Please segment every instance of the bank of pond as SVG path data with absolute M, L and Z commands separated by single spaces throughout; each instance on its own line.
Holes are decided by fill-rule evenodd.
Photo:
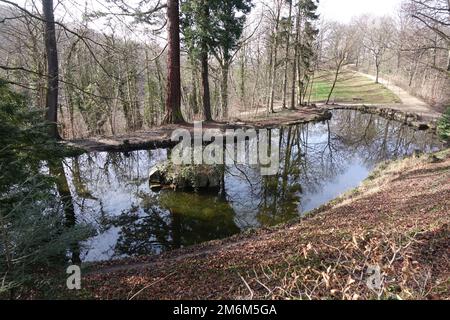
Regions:
M 114 152 L 89 153 L 76 157 L 63 159 L 59 168 L 61 181 L 56 188 L 69 208 L 73 223 L 87 222 L 95 227 L 96 235 L 80 245 L 72 254 L 74 260 L 87 262 L 108 260 L 134 256 L 155 254 L 212 240 L 225 238 L 252 228 L 273 226 L 295 219 L 356 187 L 367 178 L 376 166 L 385 161 L 402 158 L 417 153 L 431 153 L 443 148 L 443 144 L 432 131 L 419 131 L 403 123 L 386 119 L 380 116 L 351 110 L 334 110 L 332 120 L 272 129 L 272 139 L 276 138 L 280 148 L 279 171 L 273 175 L 263 175 L 258 165 L 226 164 L 218 175 L 219 187 L 201 191 L 164 188 L 152 188 L 149 178 L 150 172 L 158 165 L 165 162 L 172 151 L 168 149 L 143 150 L 126 153 Z

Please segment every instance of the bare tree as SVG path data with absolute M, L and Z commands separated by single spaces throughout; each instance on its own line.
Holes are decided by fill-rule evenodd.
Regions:
M 275 88 L 276 80 L 276 73 L 278 65 L 278 54 L 279 36 L 279 32 L 281 13 L 282 8 L 283 4 L 283 0 L 275 0 L 274 3 L 275 7 L 273 15 L 274 19 L 273 24 L 274 22 L 274 27 L 272 36 L 271 57 L 271 62 L 269 67 L 270 69 L 270 91 L 268 107 L 268 113 L 274 113 Z
M 330 30 L 330 34 L 328 36 L 327 50 L 328 52 L 328 59 L 331 67 L 334 71 L 334 80 L 327 99 L 326 104 L 329 104 L 330 100 L 335 88 L 341 71 L 343 66 L 348 63 L 349 57 L 353 48 L 354 43 L 352 33 L 347 26 L 336 23 L 334 23 L 329 26 Z
M 375 62 L 376 74 L 376 78 L 375 82 L 379 84 L 379 76 L 381 67 L 386 57 L 385 55 L 390 47 L 392 40 L 392 35 L 395 29 L 391 18 L 387 17 L 381 18 L 374 18 L 368 22 L 366 32 L 366 36 L 364 39 L 364 45 L 369 52 L 371 52 Z
M 296 92 L 295 88 L 296 88 L 297 77 L 299 61 L 300 44 L 301 22 L 301 12 L 298 7 L 297 11 L 295 27 L 294 52 L 293 61 L 292 73 L 291 92 L 291 102 L 290 109 L 294 111 L 296 104 Z M 298 75 L 299 78 L 301 76 L 299 75 Z
M 289 59 L 290 46 L 292 29 L 292 18 L 293 0 L 287 0 L 289 7 L 289 12 L 287 22 L 286 34 L 285 63 L 284 77 L 283 84 L 283 101 L 282 106 L 284 110 L 287 106 L 287 99 L 288 79 Z
M 448 56 L 448 62 L 446 71 L 450 72 L 450 0 L 412 0 L 407 4 L 407 8 L 411 13 L 413 18 L 415 18 L 435 33 L 444 40 L 446 41 L 449 47 Z
M 59 81 L 59 76 L 58 53 L 57 47 L 55 26 L 54 13 L 53 0 L 43 0 L 42 3 L 44 19 L 45 19 L 45 45 L 47 56 L 47 64 L 48 72 L 47 89 L 46 102 L 47 106 L 46 115 L 46 120 L 50 122 L 50 135 L 58 140 L 60 137 L 58 131 L 58 103 Z

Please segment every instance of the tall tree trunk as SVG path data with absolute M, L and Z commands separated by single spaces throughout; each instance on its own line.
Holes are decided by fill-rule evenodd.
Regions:
M 450 73 L 450 50 L 449 48 L 448 55 L 448 62 L 447 71 L 449 71 Z M 447 6 L 448 12 L 448 17 L 450 20 L 450 0 L 447 0 L 448 4 L 448 8 Z M 447 45 L 450 45 L 450 41 L 447 41 Z
M 42 3 L 45 22 L 45 46 L 47 54 L 47 61 L 48 73 L 47 84 L 46 103 L 47 107 L 46 114 L 46 119 L 50 124 L 50 134 L 53 138 L 58 139 L 60 138 L 57 125 L 58 119 L 58 103 L 59 77 L 58 54 L 57 47 L 53 4 L 53 0 L 43 0 Z
M 197 91 L 198 89 L 198 83 L 197 85 L 198 77 L 198 72 L 197 74 L 198 67 L 198 63 L 197 59 L 196 59 L 191 56 L 189 58 L 191 66 L 191 76 L 192 90 L 190 94 L 188 94 L 188 96 L 189 106 L 193 115 L 197 115 L 199 112 L 199 96 Z
M 167 81 L 166 106 L 166 114 L 163 122 L 167 124 L 171 123 L 175 124 L 184 123 L 184 121 L 181 110 L 181 75 L 180 66 L 181 62 L 180 53 L 180 27 L 179 4 L 179 0 L 167 0 L 167 7 L 168 31 L 168 76 Z
M 271 77 L 270 90 L 269 109 L 269 113 L 274 113 L 275 88 L 276 80 L 277 59 L 278 51 L 278 47 L 279 25 L 281 13 L 281 3 L 280 1 L 278 5 L 277 3 L 277 14 L 275 24 L 274 34 L 273 47 L 273 59 L 271 67 Z
M 270 47 L 269 54 L 268 73 L 269 74 L 268 78 L 268 82 L 269 90 L 265 91 L 267 92 L 267 96 L 265 96 L 267 105 L 266 104 L 267 112 L 268 114 L 270 111 L 270 100 L 271 98 L 270 93 L 271 93 L 270 86 L 272 82 L 272 73 L 273 55 L 273 51 L 274 49 L 272 45 Z
M 377 65 L 376 70 L 376 79 L 375 83 L 378 84 L 379 82 L 379 68 Z
M 246 91 L 245 81 L 246 71 L 246 47 L 244 44 L 241 50 L 240 66 L 239 81 L 239 91 L 241 103 L 245 106 L 246 101 L 245 97 Z
M 156 117 L 157 121 L 161 121 L 165 106 L 165 94 L 164 80 L 162 68 L 158 57 L 156 60 L 155 58 L 155 64 L 157 75 L 158 82 L 159 96 L 160 101 L 159 106 Z
M 379 82 L 380 65 L 380 63 L 378 57 L 376 57 L 375 66 L 376 64 L 376 78 L 375 83 L 378 84 Z
M 148 50 L 145 50 L 146 73 L 147 98 L 148 111 L 148 115 L 147 115 L 150 126 L 154 126 L 156 121 L 155 120 L 155 113 L 156 115 L 155 104 L 154 100 L 155 98 L 155 87 L 156 85 L 152 79 L 151 76 L 149 60 Z
M 257 42 L 256 59 L 256 69 L 255 82 L 253 87 L 252 96 L 250 107 L 251 111 L 252 110 L 254 109 L 256 92 L 257 92 L 259 84 L 260 78 L 260 68 L 261 64 L 260 53 L 260 41 L 259 38 Z M 259 102 L 256 109 L 256 112 L 258 112 L 260 104 Z
M 222 116 L 224 119 L 228 118 L 228 87 L 229 67 L 229 61 L 224 61 L 221 68 L 222 73 L 221 90 L 221 98 Z
M 204 116 L 206 121 L 212 121 L 211 106 L 211 101 L 209 79 L 209 63 L 208 46 L 207 39 L 203 38 L 201 45 L 201 52 L 200 56 L 201 64 L 202 89 L 202 96 L 203 110 Z M 208 0 L 203 0 L 202 4 L 203 6 L 202 24 L 204 29 L 208 26 L 209 15 L 209 11 Z M 207 30 L 203 30 L 204 32 Z
M 211 106 L 210 90 L 209 81 L 209 74 L 208 55 L 207 48 L 203 47 L 202 49 L 201 58 L 201 66 L 202 88 L 203 99 L 202 97 L 203 106 L 203 110 L 204 116 L 206 121 L 212 121 Z
M 308 98 L 308 105 L 312 104 L 311 103 L 311 98 L 314 87 L 315 77 L 315 72 L 317 71 L 314 71 L 312 75 L 312 79 L 311 80 L 309 93 Z
M 448 55 L 448 62 L 447 71 L 449 71 L 450 73 L 450 50 L 449 48 Z
M 289 0 L 289 15 L 288 22 L 289 26 L 288 27 L 286 43 L 285 60 L 284 80 L 283 85 L 283 101 L 282 105 L 283 109 L 287 108 L 287 94 L 288 76 L 289 58 L 290 42 L 290 38 L 292 30 L 291 23 L 292 25 L 292 12 L 293 0 Z
M 328 96 L 326 103 L 328 105 L 330 101 L 331 97 L 336 85 L 340 71 L 342 64 L 344 60 L 340 60 L 337 66 L 335 76 L 332 87 Z
M 293 71 L 291 87 L 291 105 L 289 109 L 294 110 L 296 106 L 296 93 L 297 69 L 297 65 L 299 58 L 298 59 L 299 54 L 299 50 L 300 30 L 300 20 L 301 18 L 300 11 L 298 8 L 298 12 L 297 14 L 295 32 L 296 32 L 294 48 L 294 52 L 293 67 L 292 69 Z
M 299 54 L 297 64 L 297 105 L 300 106 L 302 105 L 303 99 L 303 89 L 304 85 L 303 81 L 304 79 L 302 76 L 302 63 L 301 54 Z

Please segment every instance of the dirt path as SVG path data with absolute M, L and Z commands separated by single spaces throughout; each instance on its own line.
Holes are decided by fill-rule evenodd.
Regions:
M 448 283 L 450 276 L 450 215 L 450 184 L 450 152 L 446 151 L 434 156 L 425 156 L 419 159 L 412 158 L 391 164 L 374 174 L 361 188 L 329 204 L 304 219 L 278 228 L 258 230 L 221 241 L 217 241 L 172 252 L 156 257 L 145 257 L 93 266 L 92 272 L 83 279 L 83 297 L 107 299 L 222 299 L 254 298 L 336 299 L 375 299 L 379 298 L 426 299 L 450 298 Z M 367 287 L 365 276 L 366 268 L 371 265 L 380 265 L 384 277 L 383 288 L 379 296 Z
M 390 81 L 379 77 L 379 82 L 398 96 L 402 102 L 401 104 L 392 104 L 388 106 L 392 108 L 400 110 L 405 112 L 409 112 L 417 114 L 425 118 L 440 118 L 441 114 L 433 110 L 430 105 L 418 98 L 413 96 L 403 89 L 394 84 Z M 358 72 L 359 74 L 369 78 L 375 82 L 376 78 L 375 76 Z

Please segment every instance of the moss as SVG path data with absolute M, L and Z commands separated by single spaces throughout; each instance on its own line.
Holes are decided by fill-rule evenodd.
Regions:
M 450 140 L 450 106 L 448 106 L 445 113 L 444 114 L 440 120 L 437 127 L 439 135 L 444 139 L 448 141 Z
M 159 166 L 159 170 L 163 175 L 165 180 L 164 184 L 171 185 L 175 186 L 180 189 L 191 188 L 196 189 L 201 188 L 203 183 L 202 179 L 206 178 L 211 179 L 217 179 L 223 174 L 224 170 L 223 166 L 203 165 L 176 165 L 169 161 Z

